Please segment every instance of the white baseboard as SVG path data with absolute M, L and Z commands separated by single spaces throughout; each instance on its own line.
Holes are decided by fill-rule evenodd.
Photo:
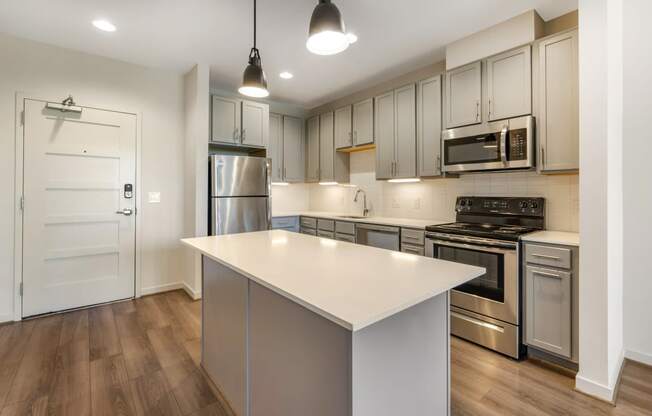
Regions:
M 625 355 L 626 358 L 630 360 L 634 361 L 651 366 L 652 366 L 652 354 L 645 353 L 631 350 L 626 350 Z
M 182 282 L 176 282 L 172 283 L 141 288 L 141 294 L 142 296 L 165 292 L 184 288 Z
M 3 314 L 1 315 L 0 316 L 0 323 L 9 322 L 14 321 L 14 315 L 12 314 Z
M 578 374 L 575 378 L 575 387 L 578 391 L 601 400 L 611 403 L 615 403 L 615 395 L 618 389 L 618 385 L 620 382 L 620 377 L 623 368 L 625 356 L 624 351 L 622 351 L 618 359 L 617 368 L 618 373 L 613 386 L 608 386 L 583 377 Z
M 197 300 L 201 298 L 201 290 L 193 290 L 188 283 L 184 282 L 183 284 L 183 288 L 190 298 L 194 300 Z

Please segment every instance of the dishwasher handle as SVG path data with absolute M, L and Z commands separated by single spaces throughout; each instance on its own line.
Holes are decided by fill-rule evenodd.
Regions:
M 362 224 L 358 223 L 360 224 L 356 224 L 356 228 L 359 229 L 363 229 L 382 232 L 392 233 L 399 234 L 399 228 L 395 227 L 378 225 L 368 224 Z

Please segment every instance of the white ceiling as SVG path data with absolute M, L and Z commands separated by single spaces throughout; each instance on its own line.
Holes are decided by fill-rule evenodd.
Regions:
M 343 15 L 348 30 L 359 35 L 359 41 L 343 53 L 333 56 L 316 56 L 306 50 L 305 43 L 309 19 L 317 0 L 258 0 L 258 45 L 269 83 L 271 99 L 291 102 L 312 107 L 398 75 L 443 59 L 445 44 L 535 7 L 545 21 L 577 8 L 576 0 L 335 0 Z M 13 0 L 0 2 L 0 31 L 14 35 L 77 50 L 153 67 L 185 71 L 197 62 L 210 63 L 212 86 L 223 89 L 235 89 L 240 81 L 252 43 L 252 0 Z M 115 24 L 119 30 L 113 33 L 100 32 L 91 25 L 91 20 L 104 17 Z M 278 75 L 283 70 L 291 71 L 296 77 L 288 81 L 280 79 Z

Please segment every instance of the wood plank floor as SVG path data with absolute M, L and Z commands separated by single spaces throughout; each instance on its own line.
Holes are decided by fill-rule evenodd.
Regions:
M 37 415 L 175 415 L 228 416 L 199 369 L 201 324 L 200 319 L 201 302 L 191 301 L 181 290 L 130 301 L 0 326 L 0 416 Z M 458 339 L 452 340 L 452 406 L 454 415 L 630 415 L 635 416 L 652 415 L 652 368 L 627 362 L 616 408 L 573 391 L 573 379 L 530 361 L 517 362 Z

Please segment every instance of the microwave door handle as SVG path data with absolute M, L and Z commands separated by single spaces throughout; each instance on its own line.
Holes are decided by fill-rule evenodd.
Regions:
M 507 164 L 507 143 L 506 141 L 508 128 L 507 126 L 503 126 L 503 127 L 500 134 L 500 152 L 501 160 L 503 164 Z

